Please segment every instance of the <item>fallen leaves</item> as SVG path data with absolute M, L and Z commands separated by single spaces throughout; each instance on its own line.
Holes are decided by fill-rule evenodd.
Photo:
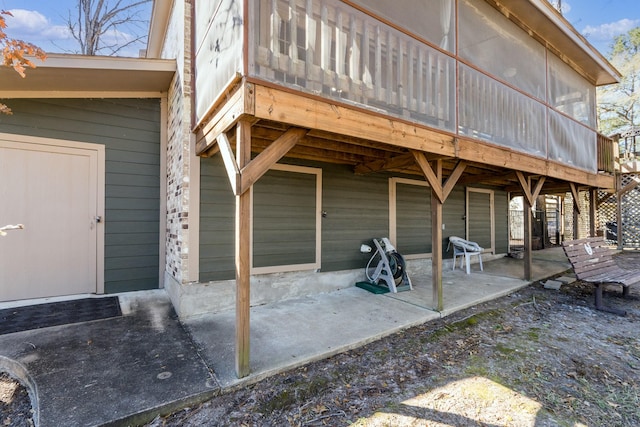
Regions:
M 191 424 L 167 422 L 167 425 L 200 425 L 215 422 L 225 425 L 354 425 L 364 427 L 379 425 L 445 425 L 446 411 L 428 410 L 435 406 L 457 408 L 457 418 L 450 418 L 448 425 L 526 425 L 523 416 L 534 416 L 536 425 L 640 425 L 640 386 L 635 366 L 640 366 L 640 341 L 637 334 L 637 320 L 640 316 L 640 299 L 637 294 L 618 302 L 630 311 L 631 320 L 610 317 L 592 309 L 591 286 L 571 286 L 551 295 L 532 285 L 512 295 L 393 335 L 365 346 L 266 380 L 228 396 L 221 396 L 206 404 L 202 418 L 193 417 Z M 492 393 L 485 393 L 485 379 L 531 401 L 525 407 L 506 400 L 495 402 Z M 271 411 L 262 410 L 268 402 L 278 396 L 289 396 Z M 428 395 L 430 407 L 414 406 L 404 403 Z M 469 399 L 468 378 L 478 378 L 473 399 Z M 465 384 L 456 389 L 453 384 Z

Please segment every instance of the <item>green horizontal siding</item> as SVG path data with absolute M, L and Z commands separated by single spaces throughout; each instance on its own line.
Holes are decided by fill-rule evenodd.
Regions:
M 494 193 L 494 204 L 495 226 L 495 250 L 496 254 L 508 253 L 509 245 L 509 228 L 508 224 L 509 218 L 509 207 L 508 192 L 496 190 Z
M 322 208 L 327 214 L 322 221 L 322 256 L 321 271 L 331 271 L 364 268 L 369 257 L 360 253 L 359 249 L 362 243 L 372 245 L 371 239 L 388 236 L 389 232 L 389 190 L 388 177 L 384 175 L 372 175 L 362 176 L 354 175 L 350 167 L 337 165 L 324 165 L 323 170 L 323 179 Z
M 491 219 L 490 214 L 491 212 L 490 197 L 489 193 L 470 191 L 468 194 L 468 216 L 469 232 L 468 239 L 478 243 L 482 248 L 491 248 Z
M 443 258 L 451 258 L 453 255 L 453 249 L 448 247 L 448 236 L 466 237 L 466 222 L 465 217 L 466 201 L 465 199 L 466 195 L 464 187 L 458 186 L 452 190 L 443 206 L 443 221 L 444 229 L 442 232 L 443 239 L 442 244 Z
M 322 167 L 322 210 L 327 214 L 322 218 L 321 271 L 332 271 L 364 268 L 370 256 L 359 252 L 362 243 L 371 245 L 371 239 L 389 236 L 389 174 L 354 175 L 348 166 L 300 162 L 303 166 Z M 254 187 L 254 204 L 261 206 L 262 213 L 254 212 L 254 266 L 292 264 L 292 260 L 303 262 L 313 262 L 310 249 L 316 246 L 309 227 L 312 222 L 311 208 L 314 193 L 310 181 L 304 185 L 291 178 L 298 174 L 270 171 Z M 217 156 L 201 160 L 200 276 L 202 281 L 230 279 L 234 278 L 234 225 L 235 203 L 221 158 Z M 398 184 L 396 205 L 398 248 L 404 254 L 431 252 L 431 228 L 430 191 L 428 187 Z M 458 186 L 453 189 L 443 207 L 443 257 L 450 258 L 453 253 L 447 251 L 448 236 L 466 237 L 466 187 Z M 495 191 L 496 246 L 507 245 L 506 234 L 501 238 L 498 230 L 506 230 L 506 193 Z M 298 251 L 303 255 L 300 259 L 292 258 L 291 253 Z M 257 259 L 256 254 L 268 251 L 264 259 Z M 309 212 L 305 222 L 297 216 Z M 308 238 L 300 238 L 305 229 L 308 233 Z M 309 188 L 308 193 L 302 192 L 301 188 Z M 290 214 L 283 216 L 283 210 Z
M 270 170 L 253 186 L 253 267 L 314 263 L 316 256 L 316 174 Z M 206 281 L 230 279 L 234 278 L 234 253 L 235 201 L 220 156 L 201 160 L 200 260 L 200 281 Z
M 235 239 L 234 235 L 235 221 L 235 198 L 231 190 L 230 184 L 220 155 L 209 158 L 201 158 L 200 209 L 200 246 L 199 265 L 200 281 L 204 282 L 208 281 L 233 279 L 235 275 Z
M 296 172 L 270 170 L 253 186 L 253 267 L 316 263 L 316 175 Z
M 160 99 L 14 99 L 6 101 L 15 113 L 11 116 L 0 116 L 0 132 L 101 144 L 105 146 L 106 187 L 105 192 L 105 291 L 110 293 L 125 291 L 157 288 L 159 284 L 158 272 L 159 267 L 160 167 Z

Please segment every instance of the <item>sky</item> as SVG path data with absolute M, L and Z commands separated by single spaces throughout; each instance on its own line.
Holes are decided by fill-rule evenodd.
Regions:
M 640 0 L 561 0 L 564 17 L 595 47 L 604 55 L 608 56 L 615 36 L 626 33 L 631 29 L 640 26 Z
M 8 27 L 6 30 L 7 36 L 31 42 L 49 53 L 79 53 L 79 45 L 70 34 L 67 24 L 69 20 L 77 19 L 77 0 L 0 0 L 0 10 L 8 10 L 15 16 L 6 18 Z M 121 28 L 121 32 L 117 35 L 111 34 L 105 37 L 116 36 L 121 40 L 131 40 L 132 34 L 147 36 L 148 27 L 148 21 L 142 28 Z M 138 43 L 118 53 L 119 56 L 139 56 L 139 50 L 145 48 L 146 44 Z M 139 17 L 147 22 L 150 18 L 151 2 L 140 9 Z M 123 0 L 123 4 L 135 3 L 135 0 Z M 115 0 L 106 0 L 109 5 L 115 4 Z
M 13 11 L 15 18 L 9 18 L 7 34 L 11 37 L 22 39 L 34 43 L 49 52 L 57 52 L 76 53 L 77 44 L 70 35 L 66 25 L 68 18 L 76 14 L 77 0 L 0 0 L 0 9 Z M 615 36 L 626 33 L 629 29 L 640 26 L 640 0 L 561 0 L 563 16 L 606 57 Z M 125 51 L 123 56 L 138 56 L 138 49 L 144 49 L 144 45 L 137 45 Z M 150 5 L 143 10 L 141 17 L 148 20 L 150 13 Z M 138 34 L 146 34 L 146 28 L 142 31 L 138 29 Z M 128 34 L 124 32 L 120 36 L 126 38 Z M 134 0 L 124 0 L 125 4 Z

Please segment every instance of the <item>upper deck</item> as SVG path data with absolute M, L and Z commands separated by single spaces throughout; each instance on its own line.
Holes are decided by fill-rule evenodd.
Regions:
M 540 29 L 529 28 L 524 20 L 510 15 L 504 6 L 498 9 L 484 0 L 443 0 L 435 2 L 410 2 L 403 9 L 384 1 L 294 0 L 265 0 L 257 1 L 223 0 L 213 3 L 197 3 L 195 18 L 195 122 L 199 137 L 199 151 L 206 151 L 216 136 L 205 137 L 212 129 L 225 130 L 211 124 L 241 77 L 253 87 L 239 92 L 244 98 L 234 116 L 247 115 L 267 121 L 266 129 L 278 129 L 277 123 L 330 132 L 316 148 L 332 151 L 327 142 L 353 137 L 390 146 L 418 149 L 434 155 L 470 160 L 484 164 L 542 174 L 586 185 L 609 186 L 614 180 L 597 176 L 599 171 L 613 171 L 612 162 L 601 150 L 609 145 L 596 135 L 595 89 L 608 71 L 596 53 L 582 51 L 579 59 L 559 53 L 563 39 L 552 31 L 546 42 Z M 357 167 L 372 162 L 373 158 L 351 161 Z M 548 28 L 556 29 L 558 24 L 549 19 Z M 523 11 L 522 0 L 512 9 Z M 406 137 L 407 132 L 414 132 L 414 141 Z M 591 54 L 592 62 L 583 60 Z M 609 80 L 617 78 L 609 72 Z

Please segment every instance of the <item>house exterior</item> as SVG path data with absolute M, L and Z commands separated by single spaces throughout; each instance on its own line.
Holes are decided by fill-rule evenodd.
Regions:
M 595 87 L 616 82 L 620 74 L 556 11 L 544 0 L 474 0 L 404 1 L 402 6 L 382 0 L 220 0 L 214 1 L 174 0 L 154 3 L 145 66 L 163 68 L 167 63 L 176 64 L 170 78 L 150 92 L 119 94 L 120 99 L 137 99 L 159 124 L 153 152 L 138 155 L 154 165 L 148 190 L 133 190 L 134 165 L 112 189 L 129 192 L 131 199 L 160 197 L 146 212 L 152 228 L 157 227 L 157 254 L 128 255 L 124 248 L 117 247 L 117 262 L 136 266 L 157 256 L 158 282 L 167 290 L 180 316 L 233 307 L 237 312 L 236 367 L 239 377 L 248 374 L 249 305 L 350 286 L 361 279 L 367 258 L 358 249 L 373 238 L 387 236 L 414 268 L 431 267 L 435 309 L 442 309 L 442 271 L 449 235 L 477 241 L 489 254 L 501 255 L 509 251 L 508 210 L 510 196 L 524 194 L 526 214 L 538 195 L 615 188 L 609 141 L 596 133 Z M 0 120 L 0 132 L 40 136 L 40 127 L 28 118 Z M 105 142 L 107 177 L 121 166 L 115 149 Z M 114 200 L 107 179 L 104 224 L 108 229 Z M 148 225 L 143 219 L 121 233 L 138 242 L 137 232 Z M 525 248 L 531 248 L 531 215 L 524 214 Z M 123 117 L 133 117 L 123 105 L 100 99 Z M 38 109 L 31 99 L 19 99 L 17 112 Z M 107 280 L 107 254 L 104 250 L 104 291 L 121 290 Z M 524 263 L 525 276 L 530 275 L 530 249 Z M 92 139 L 83 133 L 73 140 Z
M 157 288 L 164 273 L 164 255 L 161 237 L 164 233 L 164 149 L 167 87 L 175 73 L 175 61 L 94 57 L 50 54 L 46 61 L 33 70 L 28 70 L 25 80 L 7 66 L 0 69 L 0 95 L 13 111 L 13 115 L 0 117 L 0 223 L 7 224 L 24 223 L 25 229 L 7 234 L 0 243 L 0 301 L 89 293 L 108 293 Z
M 237 304 L 237 369 L 240 376 L 247 374 L 249 304 L 332 287 L 350 285 L 365 261 L 356 249 L 371 238 L 389 235 L 401 254 L 432 264 L 434 299 L 442 304 L 442 259 L 447 236 L 458 235 L 477 241 L 494 255 L 508 251 L 507 219 L 509 194 L 524 194 L 526 213 L 539 194 L 572 192 L 615 187 L 611 164 L 597 160 L 610 155 L 611 143 L 596 135 L 595 86 L 617 82 L 619 73 L 546 2 L 539 0 L 498 2 L 479 0 L 407 1 L 401 7 L 385 1 L 294 0 L 249 1 L 223 0 L 212 2 L 177 1 L 155 5 L 147 56 L 178 59 L 178 70 L 169 92 L 167 263 L 165 284 L 179 312 L 198 305 Z M 530 248 L 531 217 L 525 214 L 525 247 Z M 525 276 L 530 275 L 530 249 L 525 257 Z

